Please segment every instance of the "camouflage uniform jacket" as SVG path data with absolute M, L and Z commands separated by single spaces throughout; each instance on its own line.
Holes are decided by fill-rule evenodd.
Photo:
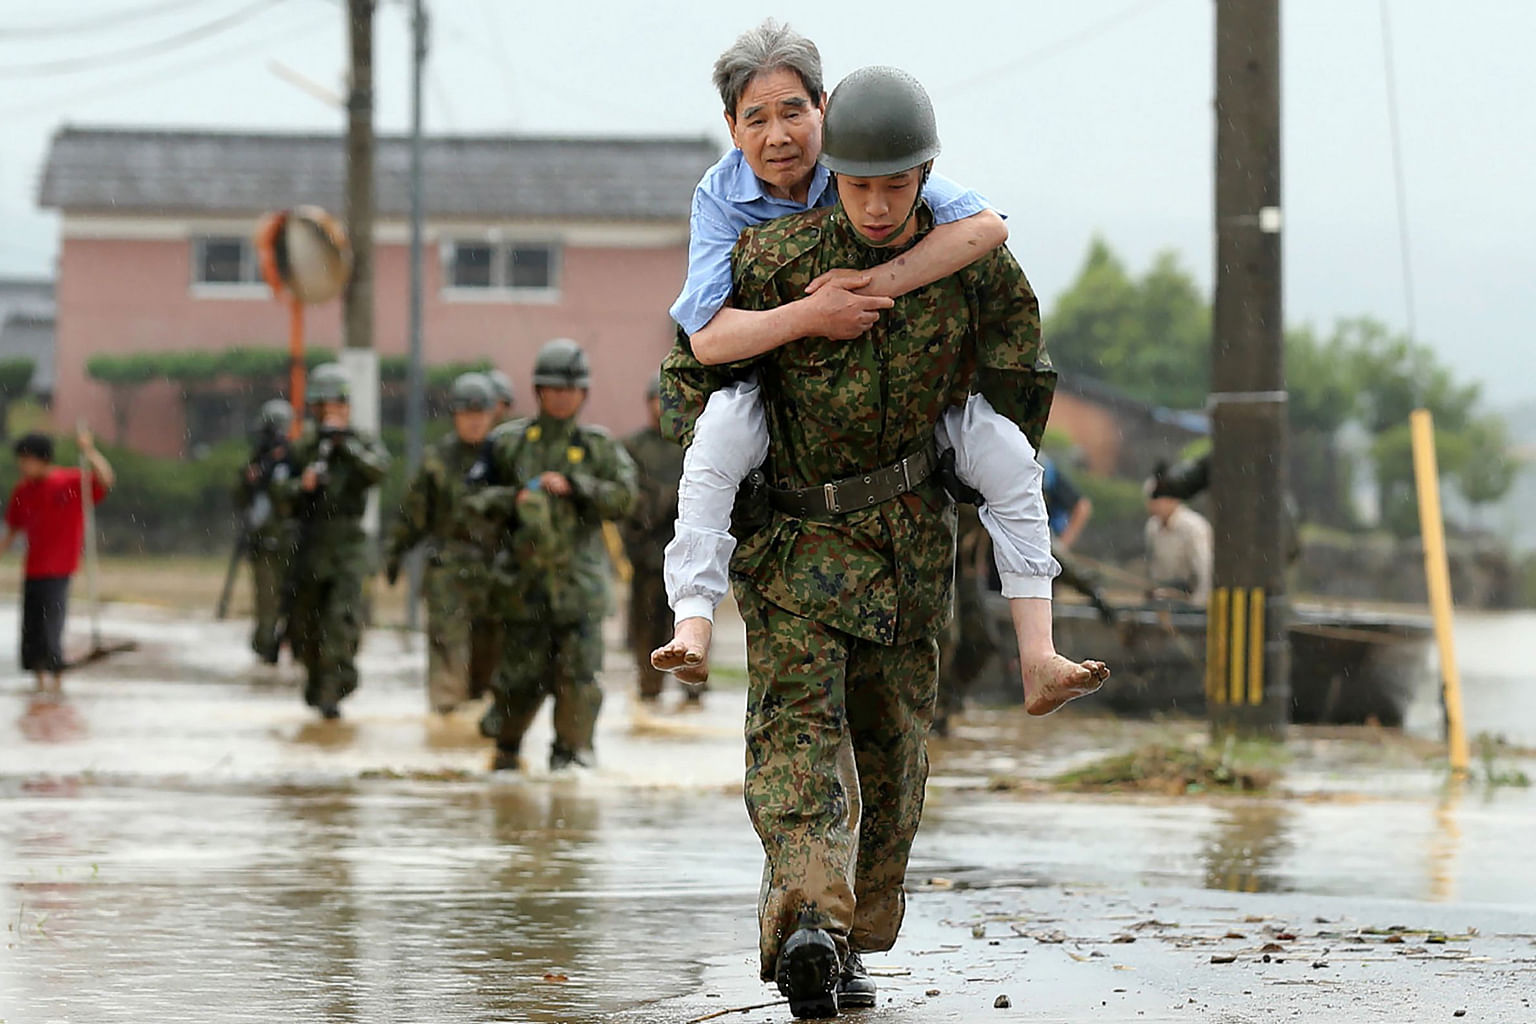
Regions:
M 464 499 L 475 489 L 467 480 L 470 471 L 480 459 L 485 446 L 462 441 L 455 432 L 451 431 L 424 450 L 421 465 L 409 483 L 402 499 L 399 515 L 392 527 L 387 552 L 396 559 L 421 542 L 430 541 L 432 558 L 438 558 L 450 552 L 467 557 L 478 557 L 488 560 L 494 555 L 500 536 L 501 522 L 475 513 Z
M 662 435 L 659 429 L 647 426 L 624 439 L 624 446 L 638 469 L 638 494 L 631 512 L 621 525 L 627 555 L 636 570 L 661 571 L 664 548 L 672 538 L 678 510 L 678 493 L 683 464 L 683 449 Z
M 957 273 L 899 298 L 869 331 L 854 341 L 803 338 L 750 362 L 762 384 L 770 441 L 765 472 L 772 487 L 803 489 L 882 467 L 933 444 L 933 430 L 946 405 L 963 402 L 974 386 L 1037 442 L 1048 414 L 1054 379 L 1041 339 L 1037 300 L 1013 257 L 1002 248 Z M 797 519 L 776 512 L 769 524 L 741 541 L 732 571 L 778 607 L 874 642 L 894 645 L 934 635 L 945 622 L 951 607 L 955 530 L 953 506 L 937 479 L 931 478 L 911 491 L 876 507 L 827 519 Z M 870 247 L 856 235 L 838 206 L 787 217 L 743 231 L 733 255 L 734 304 L 740 309 L 772 309 L 801 296 L 812 278 L 835 267 L 869 268 L 891 257 L 890 250 Z M 664 368 L 663 402 L 709 386 L 670 355 Z M 678 434 L 691 429 L 692 417 L 686 408 L 671 423 Z M 915 241 L 931 227 L 931 214 L 922 206 Z
M 321 436 L 311 423 L 289 450 L 293 475 L 276 489 L 280 495 L 279 509 L 298 520 L 299 550 L 306 569 L 314 575 L 323 575 L 342 562 L 350 563 L 366 556 L 365 536 L 362 524 L 368 493 L 387 473 L 390 455 L 379 441 L 366 434 L 351 429 Z M 324 463 L 323 482 L 312 492 L 302 491 L 302 476 L 306 467 Z
M 280 490 L 293 472 L 286 456 L 287 442 L 258 444 L 247 464 L 241 467 L 233 494 L 236 507 L 244 525 L 246 541 L 251 550 L 272 553 L 285 552 L 292 542 L 294 534 L 294 523 L 281 511 Z
M 509 619 L 566 625 L 605 613 L 608 601 L 608 561 L 601 534 L 603 520 L 621 520 L 631 509 L 636 491 L 636 469 L 623 447 L 599 427 L 541 416 L 535 420 L 514 421 L 497 430 L 492 455 L 492 484 L 471 502 L 481 512 L 500 515 L 508 525 L 511 540 L 497 557 L 498 575 L 502 578 L 503 612 Z M 559 499 L 538 488 L 519 503 L 518 494 L 547 470 L 561 473 L 572 483 L 572 495 Z

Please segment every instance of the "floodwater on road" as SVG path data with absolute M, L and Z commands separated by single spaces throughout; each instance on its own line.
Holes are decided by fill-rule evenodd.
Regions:
M 421 647 L 393 634 L 370 634 L 362 662 L 364 684 L 339 723 L 321 723 L 300 703 L 291 671 L 251 668 L 240 627 L 132 611 L 109 619 L 109 632 L 138 638 L 143 648 L 69 677 L 64 703 L 38 703 L 14 668 L 0 674 L 0 1022 L 57 1021 L 593 1021 L 708 986 L 712 971 L 752 973 L 760 851 L 740 802 L 742 691 L 722 687 L 699 713 L 643 709 L 629 701 L 630 671 L 612 651 L 596 770 L 551 776 L 537 761 L 549 738 L 547 715 L 524 748 L 534 762 L 527 776 L 489 775 L 472 713 L 441 720 L 424 712 Z M 1013 711 L 971 715 L 951 742 L 936 744 L 928 813 L 913 856 L 910 926 L 893 956 L 929 940 L 966 886 L 1223 890 L 1495 907 L 1536 920 L 1536 886 L 1526 865 L 1536 838 L 1536 800 L 1528 788 L 1439 785 L 1439 768 L 1413 745 L 1339 746 L 1301 734 L 1285 781 L 1302 795 L 1285 798 L 1116 798 L 987 791 L 989 776 L 1041 776 L 1125 741 L 1128 729 L 1199 730 L 1196 725 L 1106 723 L 1083 714 L 1028 721 Z M 1473 728 L 1536 746 L 1536 683 L 1528 666 L 1536 615 L 1465 617 L 1461 629 L 1468 716 Z M 0 635 L 15 634 L 14 612 L 0 615 Z M 722 662 L 739 655 L 739 643 L 725 635 Z

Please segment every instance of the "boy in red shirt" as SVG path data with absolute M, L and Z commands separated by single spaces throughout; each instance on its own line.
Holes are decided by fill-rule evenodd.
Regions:
M 21 661 L 23 669 L 37 674 L 37 692 L 59 694 L 62 690 L 62 632 L 66 615 L 69 580 L 78 567 L 84 535 L 81 469 L 53 466 L 54 445 L 50 436 L 30 432 L 15 443 L 14 450 L 22 479 L 13 490 L 5 516 L 5 532 L 0 538 L 0 555 L 9 550 L 17 534 L 27 534 L 27 546 L 21 627 Z M 91 468 L 92 502 L 99 503 L 116 480 L 113 470 L 94 445 L 90 432 L 81 430 L 76 439 Z

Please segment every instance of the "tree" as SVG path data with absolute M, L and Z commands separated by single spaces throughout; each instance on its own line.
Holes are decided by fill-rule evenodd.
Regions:
M 109 389 L 114 423 L 114 444 L 120 446 L 126 443 L 129 416 L 134 400 L 144 384 L 163 375 L 158 361 L 153 354 L 137 354 L 124 356 L 104 355 L 93 356 L 87 361 L 86 370 L 90 377 L 106 385 Z
M 1076 280 L 1060 297 L 1046 325 L 1047 348 L 1059 371 L 1097 377 L 1146 402 L 1176 408 L 1201 408 L 1209 386 L 1210 308 L 1192 277 L 1180 266 L 1173 252 L 1160 253 L 1139 281 L 1130 277 L 1121 261 L 1101 238 L 1095 238 Z
M 0 360 L 0 441 L 7 439 L 9 433 L 8 426 L 9 406 L 11 401 L 27 393 L 35 371 L 34 359 L 22 357 Z

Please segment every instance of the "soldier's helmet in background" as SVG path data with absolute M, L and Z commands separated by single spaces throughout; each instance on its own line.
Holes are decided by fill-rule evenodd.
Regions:
M 559 338 L 547 342 L 540 350 L 535 361 L 533 381 L 535 387 L 573 388 L 586 389 L 590 387 L 590 367 L 586 353 L 578 343 L 571 339 Z
M 350 402 L 350 381 L 343 367 L 338 363 L 319 364 L 310 374 L 307 384 L 307 402 L 312 404 L 326 402 Z
M 498 368 L 492 368 L 485 373 L 493 388 L 498 401 L 511 405 L 515 400 L 512 382 L 509 376 Z
M 287 433 L 293 422 L 293 411 L 291 405 L 284 399 L 273 399 L 266 402 L 261 406 L 252 431 L 258 435 L 282 435 Z
M 497 398 L 495 386 L 486 374 L 478 372 L 467 372 L 457 377 L 453 382 L 450 393 L 450 406 L 453 412 L 470 411 L 474 412 L 489 411 L 495 406 Z
M 894 67 L 870 66 L 851 72 L 834 90 L 828 101 L 823 126 L 823 146 L 819 161 L 831 171 L 855 177 L 878 177 L 895 174 L 921 165 L 938 155 L 940 148 L 934 111 L 925 89 L 915 77 Z

